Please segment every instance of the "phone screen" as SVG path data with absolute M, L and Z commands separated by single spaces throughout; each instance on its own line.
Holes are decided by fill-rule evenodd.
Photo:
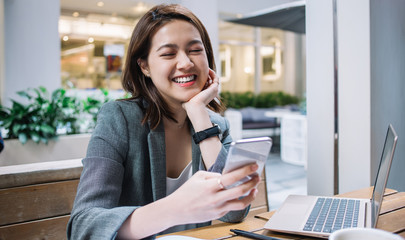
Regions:
M 255 138 L 243 139 L 232 143 L 229 149 L 223 173 L 229 172 L 251 163 L 257 163 L 258 167 L 257 172 L 253 174 L 242 179 L 233 184 L 225 187 L 228 189 L 239 185 L 245 182 L 250 180 L 254 175 L 260 175 L 262 172 L 270 151 L 272 144 L 271 138 L 267 137 L 261 137 Z

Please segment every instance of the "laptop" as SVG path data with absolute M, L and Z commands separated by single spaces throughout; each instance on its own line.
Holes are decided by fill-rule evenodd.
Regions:
M 364 228 L 375 228 L 376 226 L 391 165 L 398 137 L 391 123 L 388 128 L 379 167 L 375 181 L 372 199 L 363 199 L 313 196 L 293 195 L 288 196 L 280 208 L 274 214 L 263 228 L 273 231 L 326 238 L 333 232 L 343 228 L 351 228 L 355 227 Z

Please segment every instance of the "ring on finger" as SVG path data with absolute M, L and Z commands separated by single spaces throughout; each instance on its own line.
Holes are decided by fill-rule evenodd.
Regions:
M 219 186 L 220 190 L 226 189 L 225 188 L 225 187 L 222 183 L 220 176 L 217 180 L 217 182 Z

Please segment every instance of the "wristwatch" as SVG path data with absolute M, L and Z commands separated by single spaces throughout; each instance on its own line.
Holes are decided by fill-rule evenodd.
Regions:
M 220 135 L 222 133 L 220 128 L 217 124 L 213 124 L 214 126 L 210 128 L 206 129 L 202 131 L 197 132 L 193 134 L 193 138 L 195 143 L 198 144 L 202 141 L 206 139 L 211 137 Z

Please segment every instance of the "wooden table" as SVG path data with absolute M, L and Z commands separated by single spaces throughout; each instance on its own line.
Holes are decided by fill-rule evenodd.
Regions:
M 235 228 L 254 232 L 260 234 L 276 237 L 283 239 L 320 239 L 316 238 L 286 234 L 282 234 L 262 229 L 268 219 L 273 215 L 274 211 L 264 213 L 251 217 L 249 217 L 242 222 L 236 224 L 222 223 L 201 228 L 193 229 L 175 233 L 168 235 L 179 235 L 188 236 L 205 239 L 231 239 L 229 240 L 249 239 L 242 237 L 233 235 L 229 230 Z M 396 233 L 403 237 L 405 240 L 405 192 L 398 192 L 394 190 L 387 189 L 385 193 L 379 219 L 377 224 L 377 228 Z M 336 195 L 343 197 L 366 198 L 371 198 L 372 192 L 372 187 L 371 187 L 344 194 Z

